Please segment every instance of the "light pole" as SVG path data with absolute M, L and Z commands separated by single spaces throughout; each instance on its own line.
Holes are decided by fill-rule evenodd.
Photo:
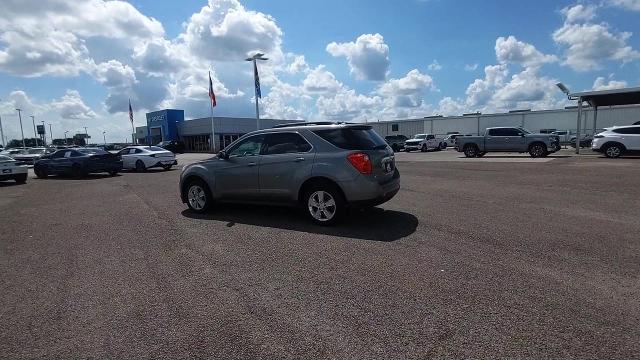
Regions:
M 25 142 L 23 129 L 21 117 L 21 109 L 17 108 L 18 109 L 14 109 L 18 112 L 20 124 L 22 138 L 23 148 L 26 148 L 26 146 Z
M 35 143 L 36 148 L 38 146 L 37 139 L 37 134 L 35 124 L 35 116 L 33 115 L 31 115 L 33 127 L 34 133 L 34 138 L 36 145 Z
M 64 134 L 65 141 L 65 145 L 68 145 L 67 134 L 69 131 L 65 131 Z
M 87 127 L 84 127 L 85 131 L 85 146 L 89 145 L 88 144 L 88 136 Z
M 2 143 L 3 148 L 6 147 L 6 144 L 3 131 L 2 124 L 1 115 L 0 118 L 0 139 Z M 0 100 L 1 102 L 1 98 Z
M 106 131 L 104 131 L 102 132 L 103 136 L 104 145 L 106 146 Z
M 52 129 L 52 125 L 53 124 L 49 123 L 50 131 L 51 144 L 53 145 L 53 138 Z
M 260 88 L 259 77 L 257 67 L 257 60 L 265 61 L 269 59 L 264 57 L 264 54 L 260 53 L 256 53 L 256 54 L 244 60 L 253 62 L 254 72 L 254 79 L 255 101 L 256 118 L 257 124 L 257 129 L 260 130 L 260 122 L 259 111 L 258 98 L 261 98 L 261 92 Z
M 46 145 L 46 134 L 45 125 L 45 121 L 43 120 L 44 121 L 40 121 L 42 122 L 43 130 L 42 138 L 43 142 L 43 144 L 46 148 L 47 143 Z

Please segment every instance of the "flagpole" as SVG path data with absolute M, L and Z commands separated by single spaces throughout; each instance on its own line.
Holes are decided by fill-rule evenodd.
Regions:
M 257 86 L 255 86 L 257 71 L 257 67 L 256 58 L 253 58 L 254 72 L 254 82 L 255 102 L 256 119 L 257 123 L 257 130 L 260 130 L 260 118 L 259 113 L 258 94 L 258 90 Z

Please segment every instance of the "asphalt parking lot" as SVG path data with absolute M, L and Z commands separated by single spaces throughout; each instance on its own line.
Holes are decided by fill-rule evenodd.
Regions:
M 466 159 L 452 150 L 434 153 L 397 154 L 403 188 L 393 200 L 371 211 L 353 212 L 347 222 L 335 228 L 316 227 L 294 209 L 253 206 L 224 206 L 204 216 L 192 215 L 180 201 L 177 186 L 180 170 L 125 173 L 115 177 L 93 175 L 83 179 L 36 179 L 31 175 L 26 185 L 0 184 L 0 357 L 11 358 L 270 358 L 524 358 L 631 359 L 640 355 L 640 159 L 606 159 L 594 156 L 571 157 L 569 149 L 544 160 L 515 155 L 489 155 L 481 159 Z M 204 157 L 195 153 L 178 157 L 182 164 Z

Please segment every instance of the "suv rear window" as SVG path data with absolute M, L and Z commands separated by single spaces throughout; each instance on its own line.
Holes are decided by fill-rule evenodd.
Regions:
M 361 128 L 344 128 L 320 130 L 313 131 L 315 134 L 337 147 L 348 150 L 369 150 L 385 148 L 387 145 L 383 138 L 380 137 L 374 130 L 369 127 L 365 127 Z

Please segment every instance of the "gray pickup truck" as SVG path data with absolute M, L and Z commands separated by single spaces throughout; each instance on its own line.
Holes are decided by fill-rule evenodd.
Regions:
M 466 157 L 481 157 L 490 152 L 516 152 L 523 153 L 528 152 L 531 157 L 544 157 L 560 149 L 559 138 L 557 135 L 549 134 L 534 134 L 522 128 L 504 127 L 494 127 L 492 128 L 487 128 L 484 136 L 461 136 L 456 139 L 456 149 L 460 152 L 464 152 Z

